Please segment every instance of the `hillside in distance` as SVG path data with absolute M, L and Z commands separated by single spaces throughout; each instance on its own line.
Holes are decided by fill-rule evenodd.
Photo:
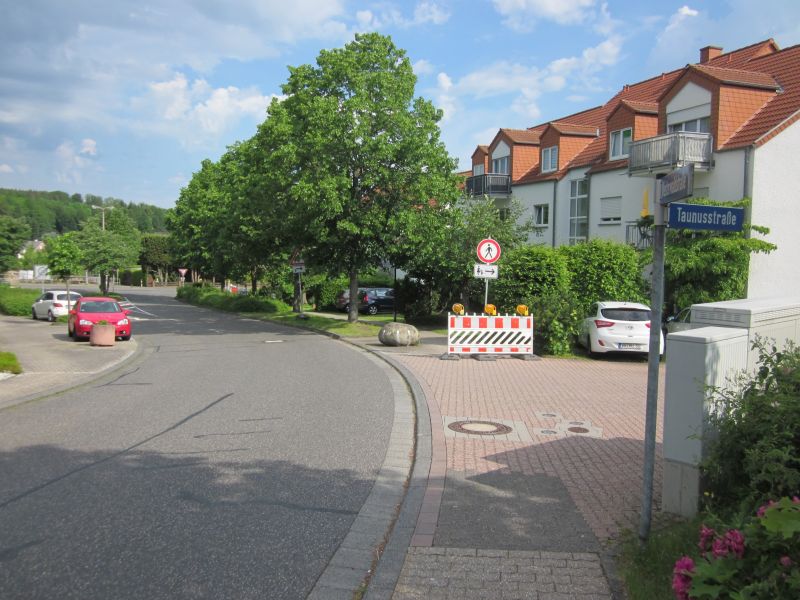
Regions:
M 95 211 L 94 207 L 104 206 L 127 212 L 142 233 L 151 233 L 166 232 L 166 209 L 143 203 L 129 203 L 112 197 L 104 198 L 89 194 L 70 194 L 60 191 L 42 191 L 7 189 L 0 188 L 0 214 L 24 220 L 30 225 L 33 239 L 41 239 L 48 234 L 59 234 L 80 229 L 81 223 L 87 220 Z

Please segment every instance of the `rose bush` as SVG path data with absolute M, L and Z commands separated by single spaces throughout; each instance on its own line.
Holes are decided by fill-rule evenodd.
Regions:
M 800 598 L 800 496 L 791 498 L 785 497 L 762 506 L 741 528 L 728 528 L 725 534 L 705 525 L 701 527 L 698 546 L 699 556 L 697 560 L 687 556 L 681 557 L 674 565 L 672 588 L 678 600 L 698 599 L 703 600 L 722 599 L 741 600 L 754 599 L 775 600 Z

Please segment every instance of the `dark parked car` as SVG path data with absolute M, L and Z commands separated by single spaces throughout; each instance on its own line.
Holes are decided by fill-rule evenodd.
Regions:
M 367 288 L 359 299 L 359 311 L 373 315 L 379 312 L 392 312 L 394 309 L 394 290 L 391 288 Z
M 346 312 L 348 312 L 349 308 L 349 295 L 350 297 L 349 289 L 345 289 L 338 294 L 336 299 L 334 303 L 336 309 Z M 358 290 L 359 296 L 361 296 L 366 292 L 366 288 L 359 287 Z

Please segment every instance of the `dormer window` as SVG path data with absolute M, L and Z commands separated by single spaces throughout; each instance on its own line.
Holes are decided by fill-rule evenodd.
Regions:
M 558 146 L 553 146 L 543 149 L 542 151 L 541 172 L 550 172 L 558 170 Z
M 509 159 L 508 155 L 503 157 L 497 158 L 492 160 L 492 173 L 499 174 L 509 174 Z
M 670 124 L 668 129 L 669 133 L 682 132 L 688 132 L 709 133 L 710 129 L 710 117 L 702 117 L 704 118 L 693 119 L 683 122 Z
M 610 160 L 615 160 L 629 157 L 629 150 L 632 138 L 632 128 L 623 129 L 611 132 L 610 137 Z

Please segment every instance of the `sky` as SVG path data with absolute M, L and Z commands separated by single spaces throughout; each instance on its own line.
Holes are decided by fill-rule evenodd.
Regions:
M 356 33 L 374 31 L 391 36 L 395 44 L 406 51 L 417 76 L 416 93 L 443 109 L 442 138 L 461 170 L 469 169 L 475 146 L 490 143 L 499 128 L 525 128 L 603 104 L 623 86 L 699 61 L 699 49 L 710 44 L 731 50 L 773 37 L 782 49 L 800 43 L 800 3 L 796 0 L 606 0 L 290 0 L 0 0 L 0 188 L 66 191 L 171 207 L 204 158 L 216 161 L 232 143 L 250 138 L 266 115 L 266 107 L 288 78 L 288 67 L 314 62 L 320 50 L 344 46 Z

